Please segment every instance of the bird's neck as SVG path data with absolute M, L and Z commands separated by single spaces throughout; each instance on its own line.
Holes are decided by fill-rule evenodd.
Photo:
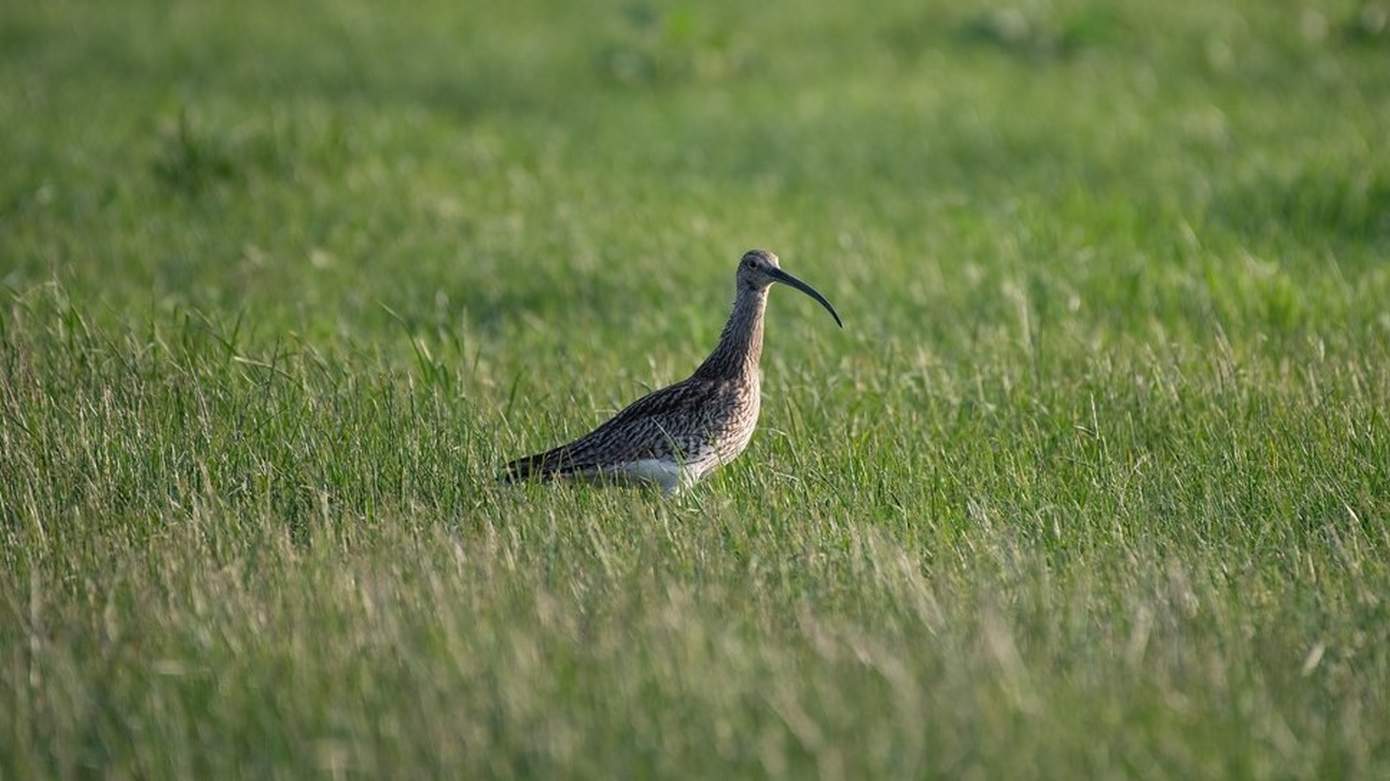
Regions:
M 737 291 L 732 310 L 715 349 L 696 371 L 695 376 L 710 379 L 724 379 L 751 375 L 756 377 L 763 345 L 764 319 L 768 288 L 754 289 L 740 286 Z

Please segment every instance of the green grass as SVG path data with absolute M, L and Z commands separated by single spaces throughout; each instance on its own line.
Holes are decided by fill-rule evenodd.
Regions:
M 0 663 L 0 777 L 418 776 L 471 777 L 1383 777 L 1390 773 L 1390 423 L 1390 32 L 1383 3 L 1097 2 L 803 4 L 508 3 L 488 11 L 432 1 L 396 11 L 361 3 L 0 2 Z M 745 456 L 688 495 L 494 483 L 501 462 L 579 433 L 648 388 L 684 377 L 712 345 L 727 309 L 737 256 L 765 245 L 837 304 L 847 329 L 784 289 L 770 303 L 762 426 Z

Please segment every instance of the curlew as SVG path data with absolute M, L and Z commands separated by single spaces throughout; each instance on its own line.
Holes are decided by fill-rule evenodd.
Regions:
M 644 396 L 583 437 L 550 450 L 510 462 L 502 479 L 511 482 L 526 479 L 578 478 L 623 483 L 656 483 L 667 496 L 693 485 L 716 468 L 736 458 L 749 443 L 761 409 L 759 365 L 763 346 L 764 320 L 768 290 L 777 281 L 800 290 L 824 306 L 842 328 L 834 307 L 814 288 L 781 269 L 777 255 L 765 250 L 751 250 L 743 255 L 736 271 L 736 291 L 732 310 L 715 349 L 689 378 Z

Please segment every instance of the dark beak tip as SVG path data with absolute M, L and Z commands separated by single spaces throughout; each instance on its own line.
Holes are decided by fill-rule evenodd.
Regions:
M 818 302 L 831 314 L 838 327 L 844 329 L 843 322 L 834 308 L 825 297 L 808 284 L 781 269 L 775 269 L 770 273 L 775 280 L 788 284 L 804 293 Z

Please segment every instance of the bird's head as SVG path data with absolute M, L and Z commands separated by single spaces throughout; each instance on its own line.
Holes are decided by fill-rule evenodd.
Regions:
M 808 295 L 828 310 L 839 326 L 843 327 L 840 317 L 832 305 L 821 294 L 808 284 L 781 269 L 778 257 L 770 251 L 754 248 L 743 255 L 738 266 L 737 279 L 740 290 L 746 289 L 755 292 L 764 290 L 777 282 L 786 284 Z

